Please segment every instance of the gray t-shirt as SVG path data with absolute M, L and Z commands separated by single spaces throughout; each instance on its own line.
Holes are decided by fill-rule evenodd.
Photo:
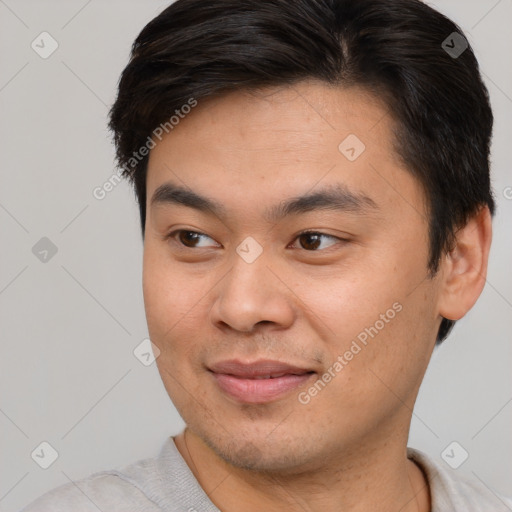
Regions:
M 48 492 L 24 508 L 21 512 L 125 512 L 219 512 L 218 508 L 212 503 L 200 485 L 177 449 L 173 437 L 169 437 L 166 441 L 157 457 L 144 459 L 119 469 L 98 472 L 75 482 L 65 484 Z M 428 479 L 432 498 L 432 512 L 510 512 L 512 508 L 512 500 L 496 494 L 480 481 L 466 479 L 450 469 L 436 464 L 426 454 L 408 447 L 408 457 L 421 466 Z

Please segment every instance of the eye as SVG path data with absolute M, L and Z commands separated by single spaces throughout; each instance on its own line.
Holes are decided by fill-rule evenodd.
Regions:
M 206 235 L 202 233 L 197 232 L 188 230 L 177 230 L 170 233 L 166 238 L 171 239 L 184 246 L 188 248 L 203 248 L 210 247 L 213 245 L 218 245 L 213 239 Z M 213 241 L 213 244 L 208 244 L 207 242 L 208 240 Z M 202 240 L 204 243 L 200 244 Z
M 346 240 L 323 233 L 311 231 L 307 231 L 298 235 L 296 239 L 300 244 L 303 249 L 310 251 L 315 251 L 320 248 L 321 249 L 325 249 L 334 245 L 338 242 L 342 242 Z M 332 243 L 323 243 L 322 239 L 323 240 L 327 240 Z
M 330 235 L 324 233 L 313 231 L 306 231 L 299 234 L 295 240 L 299 242 L 300 248 L 312 252 L 316 252 L 327 249 L 339 242 L 345 242 L 346 240 Z M 166 236 L 167 239 L 171 239 L 182 247 L 191 248 L 206 248 L 214 246 L 219 247 L 218 243 L 206 234 L 190 230 L 184 230 L 182 229 L 173 231 Z M 211 241 L 214 243 L 207 243 Z

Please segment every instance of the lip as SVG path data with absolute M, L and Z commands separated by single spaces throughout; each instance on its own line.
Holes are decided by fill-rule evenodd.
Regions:
M 312 369 L 297 366 L 274 360 L 261 360 L 245 363 L 238 360 L 227 360 L 213 364 L 208 368 L 211 372 L 219 387 L 223 392 L 241 402 L 254 404 L 271 402 L 280 398 L 295 389 L 305 384 L 315 373 Z

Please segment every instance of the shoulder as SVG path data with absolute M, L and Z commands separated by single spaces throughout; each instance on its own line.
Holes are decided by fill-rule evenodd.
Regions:
M 162 511 L 155 504 L 151 502 L 139 488 L 114 472 L 102 471 L 85 478 L 59 486 L 43 495 L 24 508 L 21 512 L 70 512 L 98 512 L 98 510 L 122 510 L 128 512 L 136 511 L 153 512 Z
M 62 485 L 48 492 L 24 508 L 21 512 L 96 512 L 100 510 L 106 512 L 159 512 L 175 510 L 200 510 L 204 512 L 218 512 L 193 475 L 177 449 L 172 437 L 168 437 L 156 457 L 139 460 L 121 468 L 98 472 L 80 480 Z
M 82 479 L 64 484 L 49 491 L 24 508 L 21 512 L 98 512 L 98 510 L 108 511 L 139 512 L 161 512 L 162 508 L 158 506 L 158 492 L 161 488 L 162 479 L 159 467 L 162 463 L 162 458 L 170 448 L 170 442 L 167 440 L 159 456 L 136 461 L 119 469 L 113 469 L 94 473 Z
M 469 512 L 510 512 L 512 508 L 512 498 L 501 495 L 490 486 L 476 477 L 472 478 L 461 474 L 450 468 L 440 465 L 427 455 L 419 450 L 408 448 L 408 457 L 416 462 L 422 469 L 429 483 L 432 502 L 432 512 L 443 512 L 447 511 L 454 512 L 460 511 Z

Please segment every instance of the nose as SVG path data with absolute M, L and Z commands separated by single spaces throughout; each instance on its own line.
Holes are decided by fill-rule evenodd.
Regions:
M 220 329 L 230 328 L 237 331 L 247 333 L 255 330 L 264 325 L 269 327 L 282 329 L 291 326 L 296 315 L 293 300 L 293 294 L 286 285 L 285 280 L 274 267 L 270 269 L 268 259 L 262 255 L 255 261 L 248 263 L 236 255 L 232 269 L 221 281 L 217 288 L 217 294 L 210 313 L 212 322 Z

